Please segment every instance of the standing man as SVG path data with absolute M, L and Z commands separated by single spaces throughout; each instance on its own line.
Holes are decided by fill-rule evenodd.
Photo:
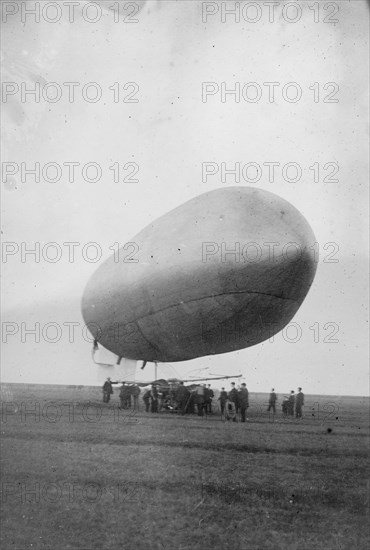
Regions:
M 204 386 L 205 398 L 205 410 L 206 414 L 212 414 L 212 398 L 214 397 L 214 393 L 212 389 L 210 384 L 209 383 L 207 388 L 205 384 Z
M 126 387 L 126 408 L 131 408 L 131 400 L 132 390 L 132 386 L 131 386 L 127 384 Z
M 177 389 L 176 395 L 177 407 L 178 411 L 180 411 L 184 414 L 188 398 L 188 392 L 184 385 L 184 381 L 180 381 L 179 386 Z
M 206 384 L 203 385 L 204 389 L 204 408 L 205 414 L 208 414 L 210 397 L 209 392 L 209 390 Z
M 276 414 L 276 405 L 277 397 L 274 388 L 272 388 L 269 398 L 269 400 L 267 412 L 269 412 L 272 408 L 273 414 Z
M 157 387 L 156 385 L 152 385 L 151 396 L 151 412 L 154 413 L 158 413 L 158 392 Z
M 113 390 L 111 380 L 109 376 L 103 386 L 103 401 L 104 403 L 108 403 L 110 401 L 110 397 L 112 393 L 113 395 Z
M 189 388 L 189 395 L 188 402 L 186 408 L 186 412 L 189 414 L 195 414 L 195 397 L 196 397 L 194 388 Z
M 134 410 L 139 410 L 139 396 L 141 392 L 140 388 L 136 383 L 132 388 L 132 392 L 134 404 Z
M 212 400 L 214 397 L 214 393 L 212 389 L 210 384 L 208 384 L 208 413 L 211 414 L 212 414 Z
M 143 396 L 143 400 L 145 405 L 145 411 L 148 413 L 150 409 L 150 405 L 151 393 L 149 389 L 147 389 L 144 394 Z
M 288 407 L 288 415 L 290 416 L 294 416 L 295 395 L 295 392 L 292 390 L 289 396 Z
M 119 393 L 120 401 L 120 407 L 121 409 L 125 409 L 126 407 L 126 386 L 124 382 L 123 382 L 120 389 L 120 395 Z
M 235 384 L 233 381 L 231 384 L 232 388 L 228 396 L 229 401 L 230 401 L 234 404 L 236 415 L 238 414 L 239 406 L 239 399 L 238 392 L 235 386 Z M 234 420 L 232 421 L 236 421 L 236 417 L 232 419 Z
M 249 406 L 249 394 L 245 383 L 241 383 L 241 388 L 238 393 L 238 397 L 240 409 L 241 417 L 241 422 L 245 422 L 246 420 L 246 413 L 247 409 Z
M 196 392 L 195 403 L 197 404 L 198 416 L 203 416 L 204 400 L 205 397 L 204 386 L 200 385 L 196 387 Z
M 304 395 L 300 386 L 298 389 L 298 395 L 297 393 L 295 404 L 296 402 L 296 418 L 302 418 L 302 408 L 304 404 Z
M 126 409 L 130 408 L 131 404 L 131 387 L 124 382 L 123 381 L 120 391 L 121 409 Z
M 221 391 L 220 395 L 218 399 L 220 401 L 221 415 L 222 416 L 224 415 L 225 411 L 225 406 L 226 402 L 228 399 L 228 395 L 224 388 L 222 388 Z
M 282 413 L 284 417 L 286 417 L 288 416 L 289 408 L 289 396 L 284 396 L 282 403 Z

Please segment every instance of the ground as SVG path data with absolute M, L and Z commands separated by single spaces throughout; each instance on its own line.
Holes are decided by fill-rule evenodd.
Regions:
M 303 420 L 282 420 L 279 407 L 275 419 L 266 412 L 266 394 L 252 394 L 248 421 L 244 424 L 221 421 L 218 414 L 202 418 L 165 413 L 149 414 L 118 410 L 118 395 L 114 395 L 110 404 L 103 404 L 98 388 L 69 388 L 3 385 L 2 423 L 2 519 L 1 545 L 4 550 L 28 549 L 117 550 L 145 549 L 152 550 L 273 550 L 364 549 L 370 547 L 369 524 L 368 398 L 307 396 Z

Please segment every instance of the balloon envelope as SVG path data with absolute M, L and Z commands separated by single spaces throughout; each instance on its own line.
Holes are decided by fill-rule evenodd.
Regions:
M 102 345 L 119 356 L 139 360 L 170 362 L 187 360 L 197 357 L 234 351 L 260 343 L 280 331 L 293 317 L 302 303 L 312 283 L 316 269 L 314 250 L 315 237 L 308 223 L 299 211 L 288 202 L 273 194 L 259 189 L 239 187 L 228 187 L 205 193 L 181 205 L 150 224 L 131 240 L 132 244 L 119 251 L 100 266 L 89 281 L 82 299 L 82 311 L 84 319 L 94 337 Z

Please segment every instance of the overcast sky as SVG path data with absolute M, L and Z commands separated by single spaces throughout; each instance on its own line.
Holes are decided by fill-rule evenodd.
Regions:
M 76 6 L 73 23 L 61 1 L 60 22 L 47 21 L 59 15 L 54 12 L 41 13 L 40 22 L 23 13 L 8 14 L 3 25 L 3 80 L 11 83 L 4 104 L 3 161 L 8 162 L 2 184 L 3 208 L 2 237 L 9 255 L 3 258 L 3 326 L 9 334 L 4 334 L 2 381 L 95 385 L 103 380 L 92 361 L 80 310 L 81 295 L 90 275 L 111 253 L 114 242 L 123 245 L 152 220 L 199 194 L 236 183 L 231 175 L 222 183 L 220 173 L 202 179 L 202 163 L 257 163 L 262 169 L 261 178 L 254 183 L 241 179 L 239 185 L 250 185 L 276 193 L 299 209 L 313 228 L 321 253 L 316 278 L 290 329 L 275 336 L 274 340 L 237 352 L 167 366 L 158 374 L 186 376 L 190 373 L 242 373 L 251 391 L 268 391 L 273 385 L 281 394 L 302 385 L 306 393 L 367 395 L 369 386 L 367 349 L 368 183 L 367 125 L 368 111 L 368 7 L 366 1 L 338 2 L 339 11 L 310 10 L 307 2 L 299 2 L 300 11 L 284 11 L 284 1 L 271 13 L 265 5 L 259 13 L 250 5 L 238 23 L 231 15 L 222 22 L 221 3 L 179 2 L 147 1 L 136 14 L 128 15 L 122 2 L 120 14 L 104 9 L 100 21 L 90 22 L 100 11 L 83 11 L 85 1 Z M 223 104 L 219 90 L 223 81 L 228 89 L 251 82 L 257 83 L 263 94 L 258 102 L 227 96 Z M 63 169 L 59 181 L 50 181 L 56 173 L 51 166 L 36 183 L 34 175 L 23 172 L 21 162 L 30 169 L 37 161 L 41 168 L 53 161 Z M 55 103 L 20 93 L 35 86 L 38 81 L 41 88 L 54 81 L 44 92 L 49 99 L 60 89 L 63 95 Z M 302 171 L 300 180 L 293 183 L 294 172 L 282 172 L 282 166 L 295 161 Z M 84 173 L 81 168 L 88 162 L 101 166 L 101 179 L 93 183 L 94 167 Z M 44 252 L 38 261 L 23 252 L 37 243 Z M 95 241 L 103 254 L 98 262 L 89 261 L 95 250 L 84 245 Z M 50 342 L 56 333 L 51 326 L 41 334 L 48 322 L 61 326 L 59 342 Z M 40 322 L 40 342 L 24 332 Z M 202 82 L 212 82 L 215 93 L 202 98 Z M 272 182 L 265 163 L 280 162 Z M 57 249 L 47 245 L 54 241 L 62 253 L 58 261 L 50 261 Z M 114 163 L 120 164 L 120 182 L 114 182 Z M 275 82 L 274 101 L 270 103 L 268 82 Z M 74 82 L 74 98 L 69 102 L 67 82 Z M 66 242 L 77 242 L 72 262 Z M 65 163 L 78 162 L 71 178 Z M 99 102 L 88 102 L 98 89 L 102 94 Z M 299 90 L 303 96 L 294 103 L 288 100 Z M 76 323 L 73 342 L 69 341 L 71 323 Z M 248 87 L 249 100 L 259 87 Z M 125 16 L 138 22 L 123 22 Z M 295 86 L 283 89 L 291 81 Z

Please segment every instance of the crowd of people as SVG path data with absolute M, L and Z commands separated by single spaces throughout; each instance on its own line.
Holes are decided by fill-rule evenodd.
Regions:
M 120 406 L 121 409 L 130 409 L 139 410 L 139 398 L 141 391 L 140 387 L 136 384 L 127 384 L 123 382 L 119 390 Z M 103 386 L 103 403 L 109 403 L 111 395 L 113 394 L 113 384 L 109 376 Z
M 167 387 L 152 385 L 151 389 L 146 390 L 143 397 L 146 412 L 159 412 L 163 409 L 170 410 L 175 410 L 183 414 L 188 413 L 193 415 L 196 411 L 199 416 L 206 414 L 212 414 L 212 401 L 214 393 L 210 385 L 201 385 L 186 387 L 182 381 L 177 384 L 171 384 Z
M 174 411 L 184 414 L 198 414 L 198 416 L 209 415 L 213 413 L 213 401 L 215 394 L 210 384 L 185 386 L 181 380 L 178 384 L 170 384 L 163 386 L 156 384 L 145 390 L 142 397 L 146 413 L 158 413 L 164 410 Z M 249 392 L 244 382 L 238 389 L 233 381 L 229 393 L 223 387 L 218 398 L 222 418 L 228 420 L 245 422 L 247 418 L 247 411 L 249 407 Z M 282 414 L 285 417 L 291 416 L 302 419 L 302 410 L 304 403 L 304 395 L 300 386 L 296 395 L 293 389 L 289 395 L 285 395 L 282 402 Z M 119 390 L 120 404 L 120 409 L 130 409 L 139 410 L 139 397 L 142 389 L 136 384 L 128 384 L 123 382 Z M 269 396 L 267 412 L 276 415 L 277 396 L 273 387 Z M 109 377 L 103 386 L 103 402 L 108 403 L 113 392 L 113 386 Z
M 294 416 L 294 414 L 296 418 L 302 418 L 302 408 L 304 404 L 304 395 L 300 386 L 296 395 L 292 389 L 289 396 L 285 395 L 283 399 L 282 406 L 282 412 L 284 417 L 290 416 Z
M 249 393 L 244 382 L 242 383 L 240 389 L 237 389 L 235 383 L 231 382 L 231 389 L 229 393 L 225 391 L 225 388 L 222 388 L 219 398 L 221 411 L 221 416 L 228 420 L 236 421 L 240 413 L 241 422 L 245 422 L 247 409 L 249 408 Z

